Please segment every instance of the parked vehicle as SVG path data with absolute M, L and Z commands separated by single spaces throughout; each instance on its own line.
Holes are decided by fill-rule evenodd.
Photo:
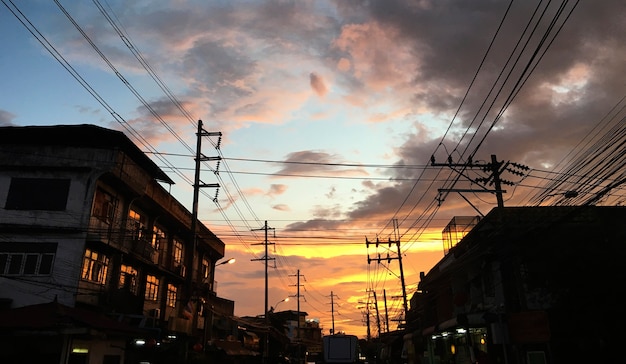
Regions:
M 323 336 L 323 351 L 324 363 L 357 363 L 359 359 L 358 337 L 354 335 L 336 334 L 336 335 Z

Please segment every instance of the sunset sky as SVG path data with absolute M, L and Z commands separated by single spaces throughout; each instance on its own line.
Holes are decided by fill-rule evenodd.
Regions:
M 492 185 L 482 186 L 475 178 L 488 176 L 479 168 L 453 167 L 471 160 L 480 165 L 492 161 L 512 162 L 501 177 L 513 184 L 504 186 L 504 206 L 577 203 L 623 204 L 626 200 L 623 189 L 600 194 L 597 189 L 626 176 L 624 155 L 591 162 L 589 155 L 611 155 L 593 148 L 616 144 L 603 136 L 623 135 L 626 100 L 626 1 L 578 1 L 409 0 L 135 1 L 2 0 L 0 8 L 0 126 L 92 124 L 123 131 L 177 183 L 167 189 L 191 211 L 197 119 L 203 121 L 205 131 L 223 134 L 217 151 L 218 136 L 203 138 L 203 154 L 223 159 L 202 166 L 201 181 L 221 187 L 201 189 L 198 217 L 226 243 L 226 258 L 236 258 L 236 264 L 217 266 L 217 295 L 235 301 L 236 316 L 262 315 L 264 308 L 264 223 L 269 225 L 269 306 L 291 296 L 278 310 L 297 309 L 296 293 L 300 291 L 300 310 L 320 321 L 326 335 L 334 323 L 335 330 L 365 336 L 364 313 L 375 292 L 381 314 L 386 296 L 391 330 L 396 328 L 402 306 L 399 261 L 396 245 L 366 245 L 366 241 L 399 241 L 408 298 L 415 292 L 420 276 L 443 257 L 442 230 L 452 217 L 486 214 L 497 204 L 495 194 L 449 190 L 494 190 Z M 574 202 L 563 201 L 565 191 L 578 191 Z M 431 155 L 437 164 L 451 162 L 452 166 L 431 166 Z

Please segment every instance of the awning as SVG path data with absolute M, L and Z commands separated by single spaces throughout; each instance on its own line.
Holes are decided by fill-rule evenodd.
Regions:
M 237 341 L 222 340 L 214 341 L 214 345 L 219 349 L 225 352 L 229 356 L 257 356 L 261 353 L 254 351 L 250 350 L 242 346 L 241 342 Z
M 13 309 L 5 310 L 0 311 L 0 329 L 5 332 L 24 331 L 46 331 L 60 334 L 69 333 L 75 333 L 82 331 L 86 333 L 91 330 L 95 330 L 111 334 L 114 333 L 122 335 L 134 335 L 142 332 L 140 329 L 112 319 L 102 314 L 84 309 L 76 308 L 64 305 L 54 301 L 49 303 L 26 306 Z

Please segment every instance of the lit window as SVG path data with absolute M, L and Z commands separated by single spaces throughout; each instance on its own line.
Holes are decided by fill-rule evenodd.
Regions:
M 122 264 L 120 268 L 119 287 L 120 288 L 126 289 L 135 294 L 137 293 L 137 285 L 136 281 L 137 275 L 137 271 L 134 267 L 127 265 Z
M 161 229 L 155 225 L 154 227 L 153 225 L 153 233 L 151 243 L 152 247 L 157 251 L 159 250 L 161 243 L 166 241 L 166 233 Z
M 183 246 L 182 242 L 177 239 L 174 239 L 173 244 L 173 255 L 172 255 L 175 266 L 179 266 L 182 265 L 183 253 Z
M 168 284 L 167 297 L 167 305 L 170 307 L 174 307 L 176 306 L 177 294 L 177 288 L 176 286 L 172 284 Z
M 132 239 L 137 240 L 144 239 L 146 234 L 145 227 L 146 229 L 146 224 L 145 217 L 139 212 L 137 210 L 131 209 L 128 216 L 128 228 Z
M 210 264 L 210 260 L 206 257 L 202 259 L 202 278 L 204 279 L 208 279 L 210 274 L 211 265 Z
M 152 275 L 147 275 L 146 280 L 145 300 L 157 301 L 158 300 L 159 286 L 159 282 L 157 277 Z
M 101 284 L 105 284 L 107 276 L 109 259 L 107 256 L 101 253 L 86 249 L 84 258 L 81 279 Z

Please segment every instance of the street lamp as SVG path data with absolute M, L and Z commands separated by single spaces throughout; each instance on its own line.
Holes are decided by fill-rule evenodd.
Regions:
M 277 308 L 280 303 L 284 302 L 288 302 L 290 298 L 288 297 L 284 299 L 277 302 L 274 306 L 274 310 L 275 312 Z
M 236 262 L 235 258 L 231 258 L 227 260 L 216 264 L 215 266 L 217 266 L 227 264 L 232 264 Z
M 205 318 L 203 330 L 203 346 L 207 346 L 206 345 L 209 339 L 212 339 L 213 334 L 214 308 L 212 303 L 212 299 L 209 295 L 208 300 L 205 304 L 208 308 L 208 314 Z M 215 264 L 215 267 L 226 264 L 231 264 L 235 263 L 235 258 L 231 258 L 229 259 Z M 211 291 L 214 291 L 215 287 L 214 285 Z

